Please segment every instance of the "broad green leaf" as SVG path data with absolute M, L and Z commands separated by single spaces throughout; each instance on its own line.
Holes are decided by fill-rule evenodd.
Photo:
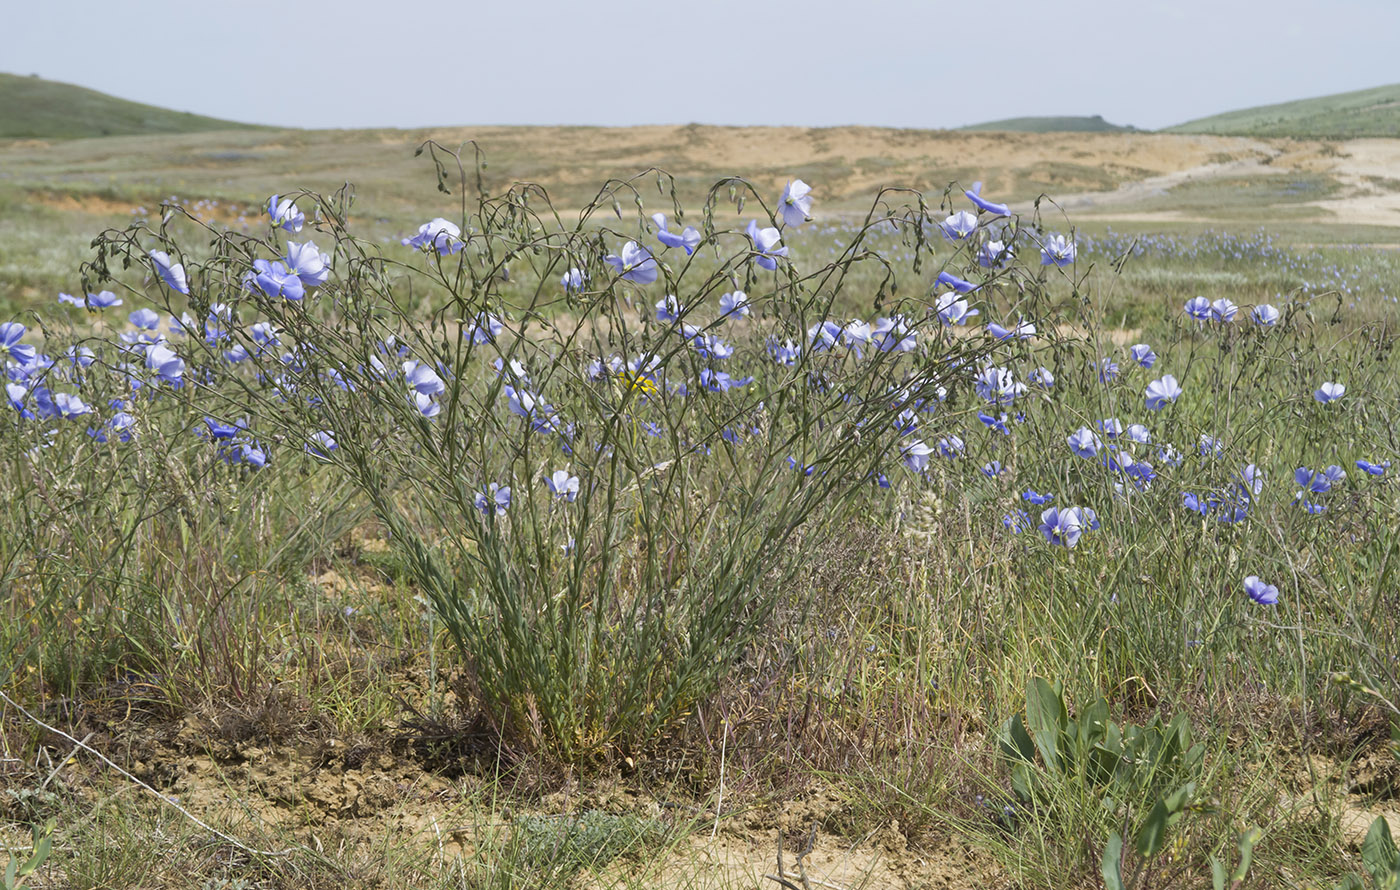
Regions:
M 1004 754 L 1009 758 L 1014 760 L 1018 759 L 1029 763 L 1034 762 L 1035 750 L 1034 745 L 1019 714 L 1010 718 L 1003 727 L 1001 734 L 1001 743 Z
M 1101 695 L 1090 705 L 1083 710 L 1078 719 L 1078 739 L 1081 755 L 1088 751 L 1096 744 L 1106 736 L 1110 719 L 1108 703 Z
M 1061 767 L 1059 742 L 1066 729 L 1068 721 L 1067 711 L 1060 695 L 1043 678 L 1034 678 L 1027 690 L 1027 719 L 1031 734 L 1047 768 L 1057 772 Z
M 1155 768 L 1166 767 L 1173 763 L 1184 749 L 1183 728 L 1186 724 L 1185 714 L 1178 714 L 1167 727 L 1163 734 L 1162 742 L 1152 765 Z M 1189 738 L 1189 726 L 1184 731 Z
M 1388 824 L 1384 817 L 1376 817 L 1362 844 L 1361 853 L 1363 865 L 1377 884 L 1382 884 L 1383 880 L 1395 871 L 1400 855 L 1392 838 Z
M 1105 890 L 1124 890 L 1121 872 L 1122 838 L 1116 832 L 1111 834 L 1104 849 L 1101 869 Z
M 1033 781 L 1030 763 L 1020 762 L 1012 769 L 1012 783 L 1013 791 L 1024 801 L 1034 800 L 1034 792 Z
M 1211 857 L 1210 861 L 1212 873 L 1212 884 L 1213 890 L 1225 890 L 1226 882 L 1227 878 L 1224 864 L 1217 858 Z
M 1161 851 L 1165 844 L 1168 820 L 1170 813 L 1164 801 L 1159 799 L 1153 806 L 1137 835 L 1136 842 L 1136 849 L 1139 855 L 1145 858 L 1151 858 Z
M 1177 789 L 1164 800 L 1165 805 L 1168 811 L 1174 814 L 1180 812 L 1189 802 L 1195 790 L 1195 782 L 1188 782 Z
M 1199 769 L 1204 759 L 1205 745 L 1201 743 L 1197 743 L 1188 750 L 1184 756 L 1182 761 L 1183 767 L 1189 770 L 1194 771 Z
M 1106 785 L 1112 780 L 1119 767 L 1122 758 L 1120 754 L 1101 745 L 1096 745 L 1089 752 L 1087 763 L 1087 776 L 1094 785 Z

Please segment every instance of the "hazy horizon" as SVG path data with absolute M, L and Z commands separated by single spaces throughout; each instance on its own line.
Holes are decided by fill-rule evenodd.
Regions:
M 1375 0 L 1276 3 L 1263 15 L 1247 3 L 1151 0 L 1126 13 L 1110 0 L 999 4 L 994 31 L 980 9 L 911 0 L 878 0 L 857 15 L 838 3 L 768 4 L 756 10 L 734 0 L 716 0 L 699 9 L 673 9 L 620 0 L 586 9 L 558 0 L 539 0 L 523 25 L 508 4 L 469 4 L 435 18 L 432 7 L 397 7 L 361 0 L 304 2 L 290 8 L 265 0 L 225 8 L 161 0 L 139 4 L 141 14 L 88 0 L 59 8 L 28 5 L 10 13 L 20 40 L 0 57 L 0 70 L 75 84 L 137 102 L 249 123 L 311 128 L 414 128 L 463 125 L 596 125 L 689 124 L 952 128 L 1015 117 L 1100 115 L 1111 123 L 1155 129 L 1227 111 L 1380 86 L 1400 80 L 1387 56 L 1389 38 L 1400 31 L 1400 7 Z M 155 48 L 150 54 L 91 50 L 111 45 Z M 1346 64 L 1298 64 L 1323 55 Z M 890 44 L 893 29 L 909 45 Z

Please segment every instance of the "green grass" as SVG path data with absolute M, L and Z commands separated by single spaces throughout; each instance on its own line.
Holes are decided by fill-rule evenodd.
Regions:
M 0 139 L 28 139 L 65 140 L 141 134 L 159 134 L 258 129 L 253 125 L 218 119 L 129 101 L 78 86 L 31 77 L 0 73 Z
M 1366 137 L 1400 137 L 1400 83 L 1375 88 L 1243 109 L 1197 119 L 1162 129 L 1166 133 L 1190 133 L 1268 137 L 1301 137 L 1335 139 Z
M 1044 133 L 1057 132 L 1135 132 L 1137 128 L 1109 123 L 1100 114 L 1091 116 L 1037 116 L 1010 118 L 964 126 L 957 129 L 971 131 L 994 131 Z

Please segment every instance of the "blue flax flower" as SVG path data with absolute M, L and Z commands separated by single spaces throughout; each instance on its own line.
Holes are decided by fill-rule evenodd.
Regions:
M 871 344 L 874 335 L 872 327 L 869 323 L 858 319 L 853 319 L 842 328 L 841 341 L 857 358 L 863 358 L 863 350 Z
M 1092 520 L 1078 507 L 1061 508 L 1051 507 L 1041 513 L 1041 523 L 1039 529 L 1048 542 L 1054 545 L 1072 548 L 1076 545 L 1084 530 L 1090 526 Z
M 810 187 L 800 179 L 788 182 L 779 201 L 779 211 L 786 225 L 795 227 L 811 219 L 812 200 Z
M 658 228 L 657 237 L 662 244 L 668 247 L 682 247 L 687 255 L 691 255 L 701 242 L 701 234 L 692 226 L 688 226 L 679 234 L 668 231 L 665 213 L 655 213 L 652 218 Z
M 1077 253 L 1075 242 L 1058 233 L 1048 237 L 1042 247 L 1041 254 L 1041 265 L 1054 265 L 1058 267 L 1068 266 L 1075 262 Z
M 160 380 L 174 387 L 178 387 L 182 384 L 185 365 L 182 359 L 167 346 L 161 343 L 156 343 L 148 346 L 145 352 L 145 364 L 147 368 L 155 373 Z
M 1295 470 L 1295 483 L 1306 492 L 1313 493 L 1326 493 L 1336 484 L 1344 480 L 1346 475 L 1345 471 L 1335 465 L 1331 465 L 1319 471 L 1314 471 L 1307 467 L 1300 467 Z
M 951 460 L 960 457 L 963 453 L 965 449 L 965 444 L 962 438 L 956 435 L 950 435 L 939 439 L 938 448 L 940 454 L 945 458 Z
M 796 363 L 801 353 L 800 347 L 796 345 L 789 339 L 780 344 L 776 339 L 770 339 L 767 344 L 768 352 L 776 364 L 790 366 Z
M 788 250 L 787 246 L 778 246 L 781 239 L 781 234 L 777 228 L 771 227 L 760 228 L 756 220 L 750 220 L 746 231 L 752 242 L 753 251 L 757 254 L 753 260 L 761 267 L 771 271 L 777 269 L 777 257 L 787 257 Z
M 901 315 L 895 315 L 889 318 L 878 318 L 872 332 L 872 338 L 875 345 L 881 352 L 911 352 L 917 347 L 917 331 L 911 330 L 907 319 Z
M 320 251 L 312 240 L 305 243 L 288 242 L 285 258 L 285 265 L 289 272 L 297 277 L 305 288 L 317 287 L 325 283 L 330 273 L 330 255 Z
M 1232 322 L 1239 308 L 1233 302 L 1226 298 L 1219 298 L 1211 303 L 1210 314 L 1212 320 L 1221 323 L 1227 323 Z
M 1247 576 L 1244 581 L 1244 588 L 1249 597 L 1257 603 L 1264 605 L 1273 605 L 1277 603 L 1279 594 L 1277 587 L 1264 582 L 1257 576 Z
M 980 315 L 980 310 L 969 307 L 968 300 L 960 298 L 955 292 L 950 291 L 943 294 L 938 297 L 935 304 L 935 309 L 941 321 L 946 325 L 964 325 L 970 317 Z
M 119 442 L 124 443 L 129 442 L 133 435 L 132 429 L 136 421 L 132 415 L 123 411 L 118 411 L 104 424 L 100 427 L 89 427 L 86 433 L 98 443 L 105 444 L 114 439 Z
M 986 326 L 987 333 L 995 339 L 1003 341 L 1013 338 L 1023 339 L 1029 339 L 1035 335 L 1037 330 L 1034 324 L 1023 319 L 1018 321 L 1014 328 L 1007 328 L 995 322 L 989 322 Z
M 327 429 L 311 434 L 305 448 L 306 453 L 316 458 L 324 460 L 329 459 L 329 453 L 338 449 L 338 445 L 332 432 Z
M 1034 525 L 1028 513 L 1023 510 L 1015 510 L 1003 516 L 1002 522 L 1005 527 L 1014 534 L 1019 534 L 1034 527 Z
M 633 241 L 627 241 L 619 255 L 608 255 L 603 259 L 614 268 L 621 279 L 631 281 L 638 284 L 649 284 L 657 280 L 659 273 L 657 264 L 650 252 Z
M 406 380 L 411 390 L 424 395 L 433 396 L 438 395 L 445 391 L 445 384 L 430 364 L 413 360 L 403 362 L 402 369 Z
M 148 308 L 143 308 L 134 311 L 129 314 L 129 322 L 137 328 L 149 331 L 154 331 L 158 328 L 160 320 L 159 314 L 153 310 Z
M 965 196 L 981 210 L 996 216 L 1011 216 L 1010 210 L 1007 205 L 990 202 L 980 197 L 982 183 L 978 181 L 973 183 L 972 188 L 965 191 Z
M 1087 459 L 1092 459 L 1098 454 L 1102 444 L 1098 436 L 1085 427 L 1081 428 L 1069 436 L 1067 440 L 1069 447 L 1076 456 Z
M 269 200 L 268 205 L 268 212 L 272 225 L 276 228 L 281 228 L 290 233 L 300 232 L 305 222 L 305 214 L 299 210 L 292 199 L 273 194 Z
M 977 260 L 979 266 L 985 268 L 1002 268 L 1014 255 L 1014 250 L 999 240 L 990 240 L 982 244 L 979 250 Z
M 989 415 L 984 412 L 978 411 L 978 417 L 981 422 L 990 429 L 1005 435 L 1010 435 L 1010 431 L 1006 424 L 1007 416 L 1004 412 L 998 417 Z
M 493 342 L 502 332 L 503 326 L 499 318 L 488 312 L 482 311 L 477 316 L 472 326 L 462 332 L 464 336 L 469 336 L 474 344 L 481 345 Z
M 149 257 L 152 261 L 159 276 L 171 289 L 185 295 L 190 293 L 186 274 L 182 263 L 172 263 L 171 259 L 165 251 L 149 251 Z
M 666 323 L 676 322 L 686 309 L 681 305 L 676 297 L 668 294 L 655 304 L 656 317 L 659 322 Z
M 977 286 L 971 282 L 956 276 L 946 271 L 941 271 L 937 277 L 936 285 L 945 285 L 951 287 L 959 293 L 967 293 L 976 289 Z
M 969 237 L 977 231 L 978 219 L 976 214 L 964 210 L 959 211 L 948 217 L 940 226 L 945 239 L 952 241 L 960 241 Z
M 555 470 L 546 480 L 547 487 L 555 497 L 570 503 L 576 500 L 580 487 L 579 477 L 570 475 L 567 470 Z
M 719 300 L 719 308 L 721 316 L 726 319 L 736 319 L 749 317 L 748 297 L 744 292 L 737 290 L 731 293 L 724 293 Z
M 101 291 L 97 293 L 88 293 L 85 301 L 67 294 L 60 293 L 59 298 L 60 302 L 66 303 L 93 311 L 98 311 L 122 305 L 123 301 L 111 291 Z
M 1211 303 L 1205 296 L 1197 296 L 1188 301 L 1184 306 L 1185 313 L 1192 318 L 1199 321 L 1205 321 L 1211 319 Z
M 16 322 L 0 323 L 0 362 L 7 359 L 22 366 L 27 365 L 34 361 L 36 356 L 36 350 L 34 346 L 21 343 L 21 339 L 25 334 L 27 329 L 23 324 Z
M 254 261 L 254 270 L 245 281 L 249 281 L 268 297 L 282 297 L 291 301 L 299 301 L 305 296 L 304 283 L 281 262 L 258 259 Z
M 930 456 L 934 453 L 934 449 L 930 447 L 921 440 L 916 440 L 904 446 L 901 451 L 901 459 L 909 469 L 915 472 L 923 472 L 929 464 Z
M 1163 377 L 1148 384 L 1145 395 L 1146 408 L 1153 411 L 1160 411 L 1165 405 L 1178 399 L 1183 391 L 1173 375 L 1164 375 Z
M 1324 382 L 1314 393 L 1315 400 L 1323 404 L 1328 404 L 1339 399 L 1344 395 L 1346 387 L 1342 384 L 1334 382 Z
M 568 271 L 564 273 L 560 280 L 560 284 L 566 291 L 573 292 L 577 292 L 583 289 L 586 279 L 586 273 L 577 267 L 571 267 Z
M 488 487 L 478 492 L 475 498 L 475 507 L 485 516 L 500 516 L 505 514 L 511 504 L 511 488 L 507 486 L 501 486 L 495 483 L 490 483 Z
M 451 255 L 463 249 L 465 245 L 461 238 L 461 229 L 455 224 L 444 218 L 436 218 L 420 226 L 417 234 L 409 238 L 402 239 L 402 245 L 426 252 L 433 252 L 439 255 Z

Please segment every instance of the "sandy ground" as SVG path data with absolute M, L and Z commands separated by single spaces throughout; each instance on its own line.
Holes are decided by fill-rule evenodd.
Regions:
M 1048 194 L 1067 211 L 1086 218 L 1210 222 L 1208 208 L 1192 214 L 1150 205 L 1182 184 L 1308 174 L 1334 178 L 1341 187 L 1323 200 L 1285 204 L 1288 220 L 1400 226 L 1400 140 L 1364 139 L 1339 142 L 1147 133 L 999 133 L 867 128 L 748 128 L 684 125 L 623 128 L 569 127 L 489 127 L 410 130 L 204 133 L 175 137 L 119 137 L 37 145 L 31 142 L 0 144 L 0 166 L 20 188 L 49 195 L 48 204 L 79 210 L 57 195 L 79 189 L 90 214 L 120 209 L 100 191 L 117 187 L 158 200 L 168 187 L 187 197 L 300 186 L 326 191 L 350 179 L 382 210 L 398 214 L 438 198 L 424 183 L 425 161 L 412 154 L 428 138 L 452 149 L 474 139 L 487 159 L 486 184 L 494 192 L 520 180 L 542 183 L 563 206 L 582 206 L 604 181 L 659 167 L 675 175 L 688 206 L 721 176 L 744 176 L 766 193 L 799 176 L 814 186 L 819 215 L 842 215 L 865 207 L 881 186 L 915 187 L 934 200 L 950 182 L 984 181 L 984 194 L 1026 210 L 1037 195 Z M 639 180 L 649 203 L 657 202 L 654 178 Z M 1271 207 L 1252 206 L 1245 211 L 1268 223 Z
M 1356 194 L 1335 200 L 1317 202 L 1316 206 L 1334 213 L 1346 221 L 1379 225 L 1400 226 L 1400 140 L 1386 139 L 1366 139 L 1346 142 L 1342 147 L 1345 157 L 1338 159 L 1332 169 L 1333 174 L 1356 190 Z
M 1366 139 L 1341 142 L 1163 134 L 1076 133 L 1034 134 L 899 130 L 851 127 L 823 129 L 710 127 L 692 126 L 585 130 L 500 128 L 444 133 L 443 137 L 476 138 L 486 146 L 521 151 L 526 136 L 534 151 L 545 157 L 577 152 L 574 164 L 559 174 L 587 182 L 607 165 L 639 170 L 656 163 L 673 170 L 700 169 L 737 173 L 781 167 L 796 171 L 840 162 L 850 170 L 837 182 L 825 184 L 828 196 L 840 200 L 868 194 L 890 183 L 942 186 L 945 170 L 981 170 L 987 195 L 1023 192 L 1029 181 L 1063 179 L 1065 187 L 1096 176 L 1119 182 L 1115 190 L 1087 189 L 1051 193 L 1065 210 L 1106 218 L 1210 221 L 1176 211 L 1144 211 L 1134 208 L 1187 182 L 1312 174 L 1330 175 L 1342 183 L 1342 195 L 1304 205 L 1317 209 L 1316 220 L 1400 227 L 1400 139 Z M 1017 209 L 1030 209 L 1026 200 Z
M 1238 140 L 1234 150 L 1243 155 L 1186 167 L 1121 184 L 1116 190 L 1069 194 L 1057 198 L 1057 203 L 1068 213 L 1101 219 L 1146 222 L 1157 220 L 1211 222 L 1210 218 L 1174 211 L 1145 211 L 1133 209 L 1153 198 L 1165 196 L 1175 187 L 1188 183 L 1319 173 L 1332 176 L 1343 185 L 1341 196 L 1302 204 L 1317 211 L 1313 218 L 1347 224 L 1400 227 L 1400 139 L 1363 139 L 1330 144 L 1315 142 L 1286 142 L 1279 140 Z M 1177 156 L 1183 163 L 1191 157 L 1185 151 Z M 1029 204 L 1021 204 L 1016 209 L 1029 210 Z

